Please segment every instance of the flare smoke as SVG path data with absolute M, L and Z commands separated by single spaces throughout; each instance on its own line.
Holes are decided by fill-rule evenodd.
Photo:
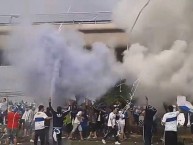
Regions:
M 131 46 L 129 50 L 124 52 L 124 61 L 123 63 L 127 80 L 129 84 L 140 76 L 141 82 L 135 96 L 141 97 L 148 95 L 154 102 L 167 101 L 171 99 L 175 102 L 175 97 L 178 95 L 193 95 L 192 87 L 193 83 L 193 77 L 192 73 L 193 69 L 193 63 L 192 59 L 193 57 L 192 44 L 193 28 L 192 30 L 193 19 L 192 15 L 193 9 L 193 2 L 190 0 L 151 0 L 148 6 L 143 10 L 131 34 L 130 32 L 131 28 L 140 10 L 147 2 L 147 0 L 121 0 L 113 13 L 113 19 L 117 26 L 126 30 L 129 34 L 129 39 Z
M 53 97 L 61 97 L 61 99 L 58 98 L 58 100 L 68 97 L 72 97 L 75 95 L 83 95 L 93 99 L 102 95 L 111 87 L 121 78 L 120 73 L 117 71 L 120 64 L 116 60 L 113 53 L 104 44 L 100 43 L 96 43 L 92 45 L 92 50 L 88 50 L 84 49 L 84 42 L 81 35 L 77 32 L 73 31 L 64 31 L 59 33 L 57 29 L 52 28 L 51 26 L 44 25 L 36 29 L 34 26 L 24 27 L 14 32 L 10 41 L 8 52 L 8 58 L 12 65 L 16 67 L 20 71 L 23 76 L 24 80 L 23 91 L 31 96 L 36 96 L 41 97 L 45 96 L 47 97 L 53 94 Z

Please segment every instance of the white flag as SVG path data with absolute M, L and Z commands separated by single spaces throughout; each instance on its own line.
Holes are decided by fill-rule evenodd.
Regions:
M 180 108 L 182 110 L 193 113 L 193 105 L 188 101 L 187 101 L 185 96 L 177 96 L 177 104 Z

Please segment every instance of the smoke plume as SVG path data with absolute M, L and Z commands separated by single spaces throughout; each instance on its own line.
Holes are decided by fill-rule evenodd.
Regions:
M 132 32 L 131 29 L 142 7 L 146 4 L 148 0 L 121 0 L 114 11 L 113 16 L 114 23 L 118 26 L 126 30 L 129 34 L 129 40 L 131 45 L 130 49 L 124 52 L 124 61 L 123 63 L 128 84 L 140 77 L 141 82 L 135 96 L 142 97 L 146 95 L 152 98 L 151 100 L 157 104 L 161 101 L 167 101 L 172 100 L 175 104 L 175 97 L 178 95 L 193 95 L 192 87 L 193 83 L 193 76 L 191 72 L 193 71 L 193 64 L 192 37 L 193 31 L 192 27 L 193 21 L 192 16 L 193 8 L 193 4 L 191 0 L 152 0 L 142 12 Z
M 113 52 L 102 43 L 96 43 L 92 45 L 92 50 L 84 49 L 84 44 L 83 37 L 78 32 L 69 30 L 65 30 L 61 33 L 56 29 L 47 25 L 43 25 L 39 27 L 32 26 L 17 28 L 17 30 L 13 32 L 12 36 L 9 42 L 8 58 L 12 65 L 16 67 L 20 71 L 23 76 L 23 90 L 27 94 L 31 96 L 46 97 L 53 95 L 53 97 L 57 98 L 58 102 L 65 98 L 70 97 L 77 95 L 83 95 L 93 99 L 102 95 L 111 87 L 121 78 L 120 72 L 118 72 L 120 65 L 116 60 Z M 60 99 L 56 97 L 62 97 Z

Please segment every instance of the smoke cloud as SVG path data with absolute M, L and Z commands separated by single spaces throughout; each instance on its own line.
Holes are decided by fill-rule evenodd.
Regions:
M 11 38 L 9 42 L 9 48 L 7 54 L 8 58 L 12 65 L 16 67 L 20 72 L 23 76 L 23 91 L 30 96 L 47 97 L 53 95 L 59 103 L 61 99 L 68 98 L 77 95 L 83 95 L 93 99 L 102 95 L 111 87 L 115 85 L 116 82 L 120 80 L 121 74 L 119 71 L 120 64 L 116 60 L 114 56 L 114 52 L 111 52 L 109 48 L 104 44 L 100 43 L 96 43 L 92 45 L 92 50 L 84 49 L 84 42 L 83 38 L 80 33 L 76 32 L 77 31 L 65 30 L 61 33 L 56 29 L 47 25 L 43 25 L 39 27 L 29 26 L 25 27 L 23 26 L 14 31 Z
M 159 104 L 164 101 L 169 101 L 173 100 L 174 104 L 176 95 L 183 95 L 192 96 L 193 94 L 192 88 L 193 82 L 193 76 L 191 72 L 193 71 L 193 67 L 192 37 L 193 31 L 192 27 L 193 21 L 192 16 L 193 8 L 193 4 L 191 0 L 169 0 L 171 1 L 163 0 L 151 0 L 149 4 L 143 11 L 140 16 L 132 32 L 131 29 L 141 9 L 147 2 L 147 0 L 121 0 L 114 11 L 113 16 L 114 23 L 118 26 L 126 30 L 129 34 L 129 40 L 131 45 L 130 49 L 124 52 L 124 61 L 123 63 L 128 84 L 140 77 L 141 82 L 135 96 L 142 97 L 146 95 L 152 98 L 151 101 L 157 104 Z
M 121 78 L 125 77 L 129 85 L 140 77 L 140 84 L 135 95 L 141 97 L 146 95 L 152 98 L 151 101 L 157 104 L 163 101 L 168 101 L 173 100 L 175 104 L 175 97 L 178 95 L 192 96 L 193 92 L 191 87 L 193 84 L 193 76 L 191 72 L 193 71 L 193 57 L 192 44 L 193 31 L 192 27 L 193 23 L 193 5 L 192 0 L 151 0 L 140 16 L 132 32 L 131 29 L 137 16 L 142 8 L 147 2 L 147 0 L 120 0 L 113 13 L 113 22 L 119 27 L 125 29 L 128 34 L 131 47 L 124 52 L 123 65 L 115 61 L 114 54 L 104 44 L 98 43 L 93 44 L 91 51 L 84 49 L 84 42 L 81 35 L 77 32 L 73 31 L 67 31 L 60 33 L 55 29 L 49 26 L 35 27 L 23 26 L 14 32 L 8 46 L 8 58 L 12 65 L 16 67 L 23 76 L 23 90 L 28 94 L 32 96 L 48 96 L 52 95 L 56 97 L 61 96 L 64 98 L 76 95 L 84 95 L 94 98 L 102 95 Z

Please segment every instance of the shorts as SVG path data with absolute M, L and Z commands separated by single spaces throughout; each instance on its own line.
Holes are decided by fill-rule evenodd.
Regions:
M 97 121 L 96 124 L 96 130 L 102 130 L 103 128 L 103 123 L 101 121 Z
M 7 133 L 8 137 L 11 137 L 16 138 L 18 135 L 18 129 L 11 129 L 7 128 Z
M 82 126 L 80 124 L 74 123 L 73 122 L 73 126 L 72 133 L 73 133 L 78 129 L 79 132 L 82 132 Z
M 118 129 L 120 133 L 124 133 L 125 124 L 119 124 L 118 127 Z
M 89 124 L 90 128 L 90 132 L 95 132 L 96 130 L 96 123 L 91 123 Z
M 191 124 L 191 134 L 193 134 L 193 124 Z
M 29 127 L 30 131 L 30 135 L 31 134 L 35 132 L 35 123 L 33 121 L 30 125 L 30 129 Z
M 173 131 L 165 131 L 165 145 L 177 145 L 177 132 Z
M 69 133 L 72 131 L 73 127 L 71 123 L 70 123 L 65 126 L 65 130 L 68 134 Z
M 25 122 L 24 125 L 25 130 L 26 129 L 30 129 L 31 127 L 31 123 L 29 122 Z

